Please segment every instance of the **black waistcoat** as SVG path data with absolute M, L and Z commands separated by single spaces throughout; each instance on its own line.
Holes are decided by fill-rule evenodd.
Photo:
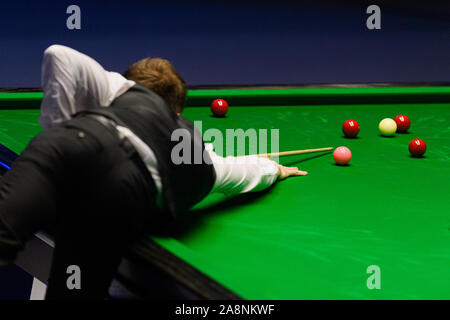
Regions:
M 93 113 L 100 113 L 113 119 L 119 124 L 127 127 L 152 149 L 158 161 L 158 169 L 161 179 L 163 190 L 164 208 L 175 217 L 179 214 L 186 211 L 195 204 L 202 200 L 210 191 L 215 181 L 215 171 L 207 154 L 199 160 L 198 153 L 195 159 L 194 148 L 204 154 L 204 145 L 200 133 L 191 122 L 177 115 L 167 105 L 161 97 L 145 87 L 138 84 L 114 100 L 109 108 L 98 108 Z M 190 133 L 186 137 L 190 137 L 191 153 L 190 160 L 185 163 L 177 164 L 173 162 L 171 156 L 172 150 L 180 141 L 171 141 L 172 132 L 177 129 L 185 129 L 184 133 Z

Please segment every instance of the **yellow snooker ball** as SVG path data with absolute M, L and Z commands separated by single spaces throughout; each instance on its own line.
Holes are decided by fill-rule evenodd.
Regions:
M 384 118 L 379 124 L 379 129 L 382 135 L 387 136 L 393 136 L 395 133 L 397 129 L 397 125 L 395 121 L 393 119 L 389 118 Z

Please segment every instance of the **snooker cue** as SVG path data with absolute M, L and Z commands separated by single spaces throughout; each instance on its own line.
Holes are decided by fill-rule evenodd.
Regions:
M 265 157 L 269 158 L 278 157 L 295 155 L 311 153 L 326 151 L 332 150 L 334 148 L 332 147 L 327 147 L 325 148 L 309 149 L 299 150 L 287 151 L 274 153 L 260 154 L 256 155 L 259 157 Z

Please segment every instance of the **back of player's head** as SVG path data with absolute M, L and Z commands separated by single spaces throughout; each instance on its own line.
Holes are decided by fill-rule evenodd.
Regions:
M 184 107 L 187 91 L 185 82 L 175 69 L 171 63 L 167 60 L 159 58 L 144 58 L 131 65 L 123 74 L 127 79 L 132 80 L 146 87 L 162 97 L 173 111 L 177 113 L 181 113 Z

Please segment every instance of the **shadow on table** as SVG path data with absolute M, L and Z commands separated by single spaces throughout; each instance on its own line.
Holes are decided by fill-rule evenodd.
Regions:
M 276 183 L 266 190 L 238 195 L 231 198 L 227 198 L 223 201 L 214 203 L 206 207 L 192 210 L 186 214 L 179 217 L 176 221 L 165 224 L 165 227 L 158 230 L 152 230 L 152 234 L 159 237 L 165 237 L 180 238 L 186 236 L 196 228 L 201 226 L 203 221 L 208 217 L 215 216 L 222 214 L 226 214 L 234 208 L 251 204 L 260 200 L 267 196 L 276 185 Z M 318 158 L 330 154 L 330 151 L 324 154 L 316 155 L 287 163 L 282 164 L 286 166 L 291 166 L 300 163 Z
M 312 160 L 322 157 L 326 156 L 332 153 L 330 150 L 329 152 L 327 152 L 305 158 L 294 161 L 290 160 L 292 161 L 285 163 L 281 163 L 282 165 L 287 166 L 294 166 L 297 164 Z
M 228 198 L 220 202 L 212 204 L 206 207 L 198 209 L 194 209 L 184 215 L 180 216 L 176 221 L 167 224 L 164 228 L 157 231 L 153 231 L 153 235 L 160 237 L 167 237 L 180 238 L 186 236 L 196 228 L 201 226 L 203 221 L 208 217 L 215 216 L 222 214 L 228 214 L 228 212 L 234 208 L 251 204 L 261 199 L 272 190 L 274 186 L 268 187 L 268 189 L 258 192 L 243 194 L 230 198 Z

